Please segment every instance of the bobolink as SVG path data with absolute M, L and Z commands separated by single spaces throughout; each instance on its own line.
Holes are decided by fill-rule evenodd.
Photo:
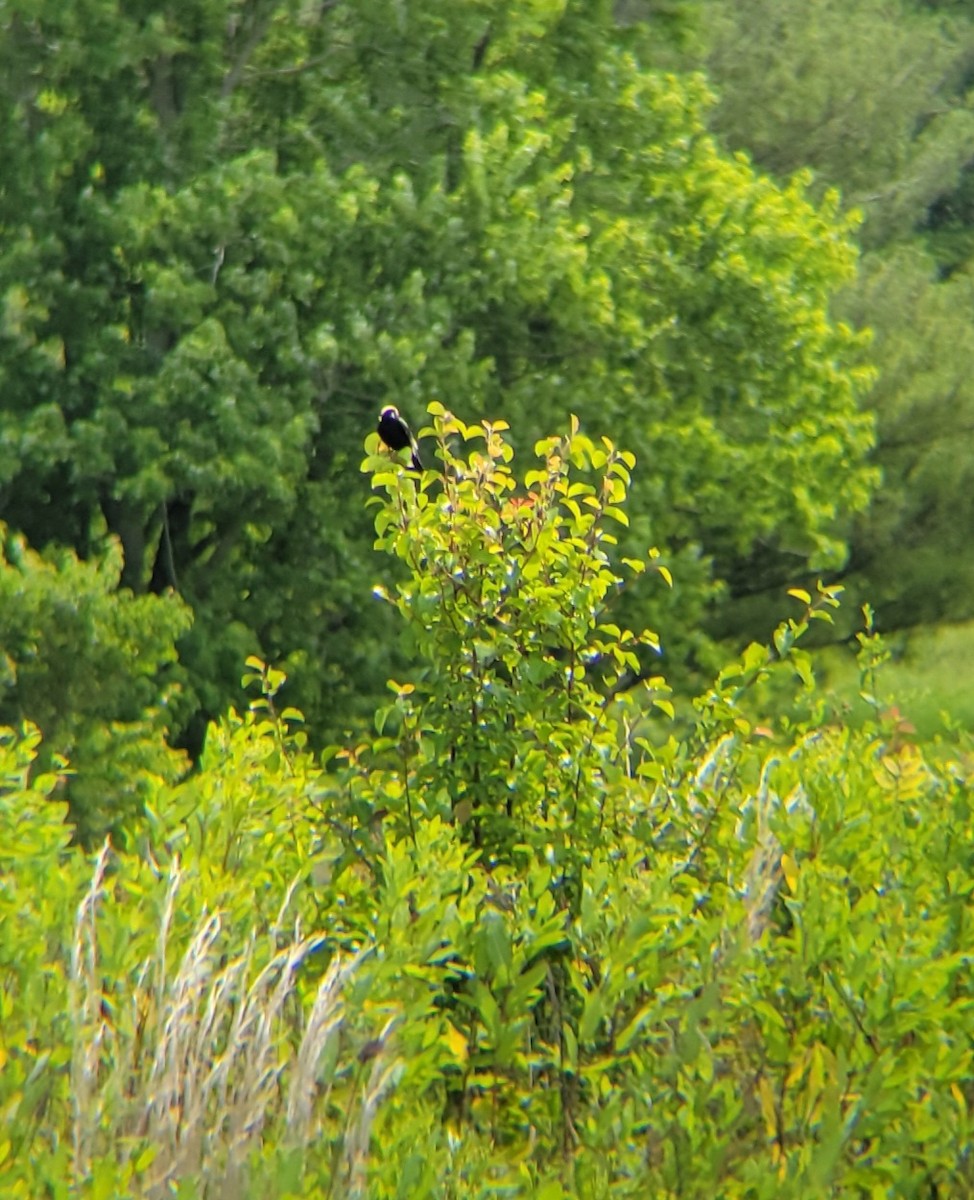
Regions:
M 395 406 L 383 407 L 378 420 L 377 431 L 382 442 L 394 452 L 409 448 L 411 452 L 411 469 L 417 472 L 422 472 L 423 468 L 416 439 Z

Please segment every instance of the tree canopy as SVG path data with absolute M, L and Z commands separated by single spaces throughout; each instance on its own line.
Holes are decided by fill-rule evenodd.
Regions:
M 388 668 L 381 613 L 367 606 L 369 534 L 354 494 L 357 450 L 380 405 L 391 400 L 411 416 L 439 397 L 461 412 L 503 416 L 520 435 L 536 436 L 570 411 L 632 446 L 645 465 L 634 481 L 631 539 L 686 561 L 678 596 L 688 645 L 716 580 L 751 551 L 815 565 L 840 563 L 850 515 L 868 500 L 870 421 L 856 406 L 866 375 L 853 361 L 857 338 L 828 313 L 832 293 L 854 270 L 855 253 L 833 197 L 811 205 L 802 178 L 780 187 L 716 145 L 704 126 L 710 98 L 700 79 L 657 74 L 640 64 L 654 23 L 616 24 L 610 4 L 276 4 L 201 2 L 165 11 L 97 0 L 81 6 L 17 3 L 5 11 L 3 148 L 9 181 L 0 195 L 3 425 L 0 482 L 4 517 L 38 546 L 61 542 L 89 555 L 112 533 L 124 549 L 123 583 L 134 591 L 176 589 L 196 615 L 180 650 L 203 708 L 218 710 L 249 651 L 285 663 L 309 715 L 333 721 L 365 708 Z
M 863 235 L 870 248 L 908 237 L 961 188 L 974 152 L 974 116 L 967 97 L 974 32 L 968 15 L 949 18 L 911 0 L 822 0 L 812 5 L 796 0 L 704 0 L 701 21 L 705 68 L 721 96 L 713 124 L 732 145 L 747 147 L 761 167 L 782 178 L 805 168 L 814 168 L 821 188 L 840 187 L 847 205 L 859 207 L 865 216 Z
M 966 366 L 974 330 L 969 295 L 974 236 L 974 123 L 970 87 L 974 48 L 974 22 L 964 5 L 903 0 L 856 0 L 851 4 L 707 0 L 697 10 L 696 39 L 668 61 L 704 67 L 720 98 L 708 122 L 726 147 L 744 147 L 759 165 L 784 181 L 796 171 L 813 169 L 812 195 L 838 187 L 845 212 L 858 208 L 864 218 L 859 236 L 870 252 L 864 269 L 845 288 L 835 309 L 856 327 L 875 331 L 868 357 L 878 371 L 867 405 L 876 413 L 878 438 L 873 461 L 883 477 L 870 516 L 856 523 L 847 577 L 860 599 L 876 601 L 879 621 L 886 630 L 974 617 L 966 540 L 971 435 Z M 725 617 L 725 627 L 747 618 L 740 612 Z M 760 586 L 760 572 L 749 566 L 747 575 Z
M 69 799 L 76 836 L 84 843 L 109 831 L 120 841 L 135 829 L 151 789 L 158 780 L 173 781 L 186 771 L 186 758 L 170 749 L 166 739 L 186 721 L 189 697 L 181 693 L 175 641 L 191 626 L 192 614 L 175 596 L 136 595 L 119 586 L 122 564 L 117 543 L 97 562 L 80 562 L 74 552 L 63 548 L 43 558 L 26 545 L 23 538 L 0 528 L 0 723 L 16 729 L 29 721 L 41 731 L 44 741 L 36 755 L 38 768 L 57 776 L 59 797 Z

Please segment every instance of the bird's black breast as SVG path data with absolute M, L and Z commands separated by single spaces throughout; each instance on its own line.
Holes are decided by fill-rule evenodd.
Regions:
M 403 420 L 396 415 L 384 413 L 379 418 L 377 429 L 380 439 L 391 449 L 397 451 L 411 446 L 411 438 L 408 428 Z

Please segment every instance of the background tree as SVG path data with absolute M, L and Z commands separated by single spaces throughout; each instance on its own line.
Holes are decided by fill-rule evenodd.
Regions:
M 909 0 L 857 0 L 852 5 L 829 0 L 811 5 L 794 0 L 745 0 L 741 3 L 705 0 L 699 14 L 704 65 L 720 96 L 712 124 L 729 146 L 746 147 L 758 165 L 780 178 L 810 166 L 815 172 L 819 188 L 840 187 L 845 204 L 864 212 L 863 239 L 870 248 L 912 235 L 962 185 L 974 153 L 974 116 L 967 96 L 974 57 L 974 26 L 965 14 L 947 18 Z
M 45 738 L 37 754 L 37 770 L 60 773 L 58 795 L 67 801 L 77 837 L 87 844 L 111 830 L 118 841 L 137 826 L 148 794 L 161 782 L 173 783 L 189 766 L 184 756 L 169 749 L 167 739 L 178 733 L 194 706 L 194 697 L 180 692 L 175 643 L 191 624 L 191 613 L 177 597 L 137 596 L 120 586 L 121 554 L 115 545 L 101 562 L 82 562 L 68 549 L 43 558 L 26 546 L 22 537 L 3 531 L 0 563 L 0 723 L 16 728 L 29 718 Z
M 870 422 L 856 411 L 855 337 L 827 315 L 831 292 L 853 272 L 854 254 L 832 199 L 811 207 L 799 180 L 782 189 L 717 148 L 703 126 L 710 97 L 700 81 L 654 75 L 639 64 L 653 25 L 617 25 L 610 3 L 505 7 L 490 3 L 234 4 L 211 0 L 165 12 L 93 0 L 84 12 L 36 2 L 6 10 L 4 151 L 14 182 L 0 200 L 4 449 L 0 462 L 3 513 L 37 545 L 63 541 L 88 555 L 109 532 L 124 546 L 124 584 L 137 593 L 175 588 L 196 614 L 180 650 L 205 712 L 221 707 L 250 651 L 283 663 L 315 726 L 363 712 L 385 676 L 389 642 L 379 607 L 366 608 L 370 535 L 348 493 L 363 431 L 389 399 L 412 418 L 432 395 L 507 419 L 520 437 L 536 436 L 571 409 L 646 454 L 633 494 L 632 545 L 656 544 L 682 562 L 674 603 L 685 617 L 667 653 L 678 663 L 703 641 L 696 619 L 735 560 L 760 546 L 769 572 L 784 580 L 799 563 L 840 563 L 848 514 L 867 502 Z M 637 592 L 635 601 L 653 621 L 657 604 Z
M 974 348 L 974 280 L 968 267 L 941 280 L 934 259 L 918 247 L 905 247 L 895 254 L 867 258 L 858 285 L 843 302 L 843 310 L 857 325 L 869 321 L 875 333 L 871 354 L 882 366 L 872 397 L 878 417 L 877 461 L 883 469 L 883 485 L 855 530 L 850 570 L 858 593 L 876 605 L 878 619 L 886 628 L 909 628 L 917 624 L 964 620 L 974 615 L 974 569 L 967 532 L 972 528 L 974 485 L 974 392 L 970 369 Z
M 969 95 L 974 53 L 974 24 L 964 6 L 888 0 L 857 0 L 853 4 L 707 0 L 697 11 L 696 37 L 669 61 L 704 67 L 720 95 L 709 122 L 729 148 L 745 147 L 756 163 L 782 179 L 808 166 L 814 170 L 813 195 L 838 186 L 845 210 L 857 206 L 863 214 L 862 238 L 871 251 L 864 271 L 845 289 L 835 310 L 858 327 L 875 330 L 868 358 L 879 370 L 869 404 L 877 414 L 878 443 L 872 458 L 883 478 L 869 517 L 859 522 L 851 535 L 852 551 L 846 579 L 855 597 L 877 602 L 877 618 L 886 630 L 974 616 L 965 541 L 971 427 L 965 369 L 973 336 L 969 280 L 974 212 L 973 204 L 974 120 Z M 741 560 L 730 569 L 731 590 L 742 599 L 722 612 L 724 631 L 774 623 L 777 600 L 762 578 L 760 563 Z

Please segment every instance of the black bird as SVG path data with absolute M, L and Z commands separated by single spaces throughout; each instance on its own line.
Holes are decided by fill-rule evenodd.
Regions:
M 394 452 L 409 448 L 411 452 L 411 469 L 417 472 L 422 472 L 423 468 L 416 439 L 396 407 L 389 406 L 382 409 L 378 420 L 377 431 L 382 442 Z

